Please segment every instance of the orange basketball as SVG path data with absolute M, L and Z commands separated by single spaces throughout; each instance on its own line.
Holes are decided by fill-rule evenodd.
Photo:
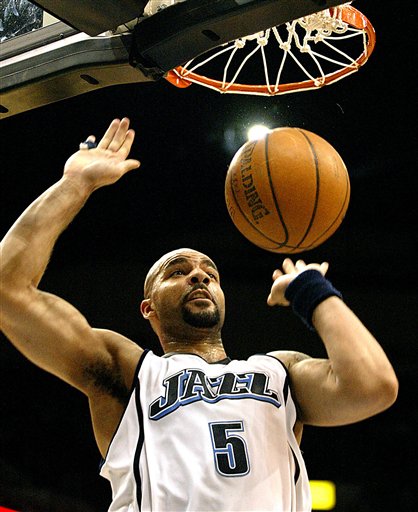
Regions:
M 228 211 L 235 226 L 248 240 L 263 249 L 278 253 L 296 253 L 310 250 L 320 245 L 332 235 L 340 225 L 348 208 L 350 196 L 350 184 L 347 169 L 341 157 L 329 143 L 317 135 L 304 129 L 284 127 L 272 130 L 262 139 L 249 141 L 240 148 L 232 160 L 227 173 L 225 185 L 225 197 Z

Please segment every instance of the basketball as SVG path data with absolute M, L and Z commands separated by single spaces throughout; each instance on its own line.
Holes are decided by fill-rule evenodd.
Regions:
M 346 166 L 337 151 L 326 140 L 315 134 L 306 130 L 292 127 L 282 127 L 270 131 L 264 138 L 247 142 L 237 152 L 233 158 L 228 169 L 225 184 L 225 199 L 229 214 L 236 228 L 251 242 L 262 249 L 277 253 L 297 253 L 310 250 L 325 242 L 340 226 L 348 207 L 350 196 L 350 183 Z

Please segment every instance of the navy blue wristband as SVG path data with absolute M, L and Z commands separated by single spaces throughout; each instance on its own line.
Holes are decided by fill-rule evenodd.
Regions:
M 310 269 L 300 273 L 288 286 L 285 292 L 285 298 L 289 301 L 294 312 L 311 330 L 315 330 L 312 321 L 312 315 L 314 310 L 322 301 L 331 296 L 336 296 L 342 299 L 342 294 L 334 288 L 332 284 L 317 270 Z

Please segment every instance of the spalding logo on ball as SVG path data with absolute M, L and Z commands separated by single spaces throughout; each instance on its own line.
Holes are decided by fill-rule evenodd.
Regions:
M 249 141 L 240 148 L 232 160 L 227 173 L 225 185 L 225 198 L 229 214 L 237 229 L 251 242 L 263 249 L 279 253 L 296 253 L 313 249 L 328 239 L 340 226 L 348 207 L 350 196 L 350 184 L 347 169 L 341 157 L 329 143 L 319 136 L 304 129 L 284 127 L 275 129 L 267 133 L 263 139 Z

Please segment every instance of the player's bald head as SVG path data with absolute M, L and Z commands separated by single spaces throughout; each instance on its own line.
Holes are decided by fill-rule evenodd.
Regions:
M 187 248 L 181 248 L 169 252 L 165 254 L 154 263 L 151 267 L 147 274 L 144 285 L 144 297 L 149 299 L 156 278 L 164 268 L 172 262 L 179 258 L 185 257 L 185 258 L 194 256 L 205 260 L 210 263 L 213 268 L 217 269 L 216 265 L 209 257 L 202 253 L 193 249 Z

